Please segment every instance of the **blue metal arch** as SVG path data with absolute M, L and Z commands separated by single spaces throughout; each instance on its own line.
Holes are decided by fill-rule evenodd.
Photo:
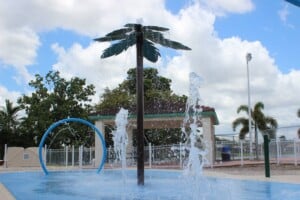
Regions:
M 105 141 L 101 132 L 91 123 L 85 120 L 78 118 L 68 118 L 61 120 L 54 123 L 50 126 L 44 134 L 40 142 L 39 147 L 39 159 L 41 166 L 43 170 L 46 175 L 49 173 L 47 169 L 43 160 L 42 151 L 45 141 L 47 137 L 51 132 L 52 130 L 58 126 L 67 122 L 76 122 L 84 124 L 95 130 L 97 134 L 100 139 L 102 146 L 103 151 L 102 152 L 102 159 L 100 162 L 100 164 L 97 170 L 97 173 L 99 173 L 103 167 L 106 159 L 107 150 L 106 149 Z

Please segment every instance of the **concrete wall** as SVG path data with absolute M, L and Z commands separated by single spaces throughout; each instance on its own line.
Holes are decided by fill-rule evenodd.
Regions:
M 38 147 L 30 147 L 25 149 L 22 147 L 9 147 L 7 148 L 6 161 L 6 166 L 9 167 L 39 167 L 40 165 L 38 153 Z

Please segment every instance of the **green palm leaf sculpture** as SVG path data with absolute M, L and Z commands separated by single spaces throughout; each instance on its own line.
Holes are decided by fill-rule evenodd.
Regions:
M 151 62 L 156 62 L 160 56 L 159 49 L 155 47 L 155 43 L 159 44 L 166 47 L 175 49 L 180 50 L 191 50 L 190 48 L 178 42 L 166 39 L 162 33 L 170 29 L 162 27 L 154 26 L 142 26 L 143 40 L 143 47 L 144 57 Z M 125 51 L 130 47 L 137 44 L 137 39 L 136 41 L 137 33 L 137 28 L 141 24 L 126 24 L 124 28 L 113 31 L 107 34 L 103 37 L 94 39 L 95 41 L 102 42 L 119 41 L 112 44 L 109 48 L 105 49 L 100 58 L 105 58 L 117 55 Z
M 107 34 L 103 37 L 94 39 L 95 41 L 100 42 L 113 42 L 110 47 L 106 48 L 102 53 L 101 58 L 106 58 L 117 55 L 125 51 L 130 47 L 136 45 L 136 55 L 137 65 L 136 69 L 137 85 L 136 83 L 137 91 L 137 158 L 137 179 L 138 185 L 144 185 L 144 128 L 143 124 L 144 120 L 144 97 L 143 68 L 143 58 L 145 58 L 151 62 L 156 62 L 160 56 L 159 49 L 155 47 L 155 43 L 165 47 L 172 48 L 178 50 L 191 50 L 190 48 L 178 42 L 167 39 L 164 37 L 163 32 L 170 30 L 167 28 L 156 26 L 144 26 L 140 24 L 129 23 L 122 28 L 111 32 Z

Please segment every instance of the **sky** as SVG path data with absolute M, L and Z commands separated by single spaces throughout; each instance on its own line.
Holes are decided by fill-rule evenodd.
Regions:
M 97 93 L 93 98 L 93 103 L 99 102 L 99 97 L 103 92 L 104 88 L 114 88 L 126 78 L 126 73 L 129 68 L 135 67 L 135 48 L 131 48 L 126 52 L 116 56 L 105 59 L 100 59 L 101 52 L 111 44 L 93 42 L 94 38 L 102 37 L 113 30 L 121 28 L 126 24 L 140 22 L 144 25 L 154 25 L 166 27 L 171 29 L 165 33 L 165 37 L 182 43 L 190 47 L 193 51 L 174 51 L 159 46 L 162 56 L 157 63 L 151 63 L 145 60 L 144 67 L 157 67 L 159 74 L 172 80 L 172 89 L 175 93 L 188 95 L 189 73 L 196 72 L 203 80 L 200 89 L 201 98 L 204 105 L 215 108 L 220 124 L 216 128 L 216 134 L 232 134 L 231 122 L 238 117 L 245 116 L 236 112 L 239 105 L 247 105 L 247 76 L 246 53 L 252 53 L 252 59 L 249 64 L 251 106 L 260 101 L 264 103 L 264 114 L 276 118 L 280 127 L 299 125 L 300 121 L 296 114 L 300 106 L 300 63 L 299 59 L 300 45 L 300 8 L 281 0 L 151 0 L 122 0 L 89 0 L 85 1 L 73 0 L 29 0 L 25 1 L 11 0 L 0 0 L 0 106 L 4 106 L 5 98 L 14 102 L 23 94 L 30 95 L 33 89 L 28 86 L 29 81 L 34 79 L 35 74 L 44 75 L 51 70 L 60 70 L 61 76 L 68 79 L 75 76 L 86 79 L 88 84 L 95 84 Z M 290 132 L 287 136 L 291 138 L 296 138 L 296 132 Z

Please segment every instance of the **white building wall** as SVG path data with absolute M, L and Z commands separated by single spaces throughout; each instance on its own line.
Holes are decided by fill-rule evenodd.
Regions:
M 214 141 L 214 126 L 213 126 L 211 118 L 202 118 L 203 128 L 203 136 L 204 140 L 206 143 L 206 148 L 208 151 L 208 153 L 206 159 L 208 160 L 209 164 L 209 166 L 213 166 L 214 162 L 215 158 L 214 160 L 215 155 L 214 148 L 215 150 L 214 146 L 215 142 Z
M 100 162 L 102 159 L 102 155 L 103 151 L 101 143 L 99 136 L 95 133 L 95 167 L 99 167 Z M 95 124 L 96 128 L 100 130 L 100 132 L 103 134 L 103 138 L 105 138 L 104 131 L 104 125 L 103 121 L 96 121 Z

